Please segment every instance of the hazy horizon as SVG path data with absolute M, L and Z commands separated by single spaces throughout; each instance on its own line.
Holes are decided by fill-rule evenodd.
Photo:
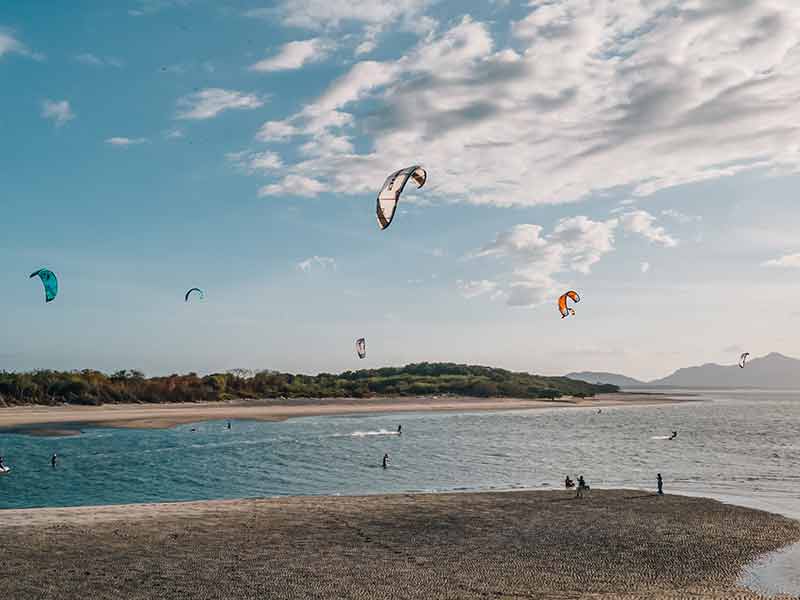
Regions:
M 735 363 L 740 352 L 800 354 L 800 244 L 797 240 L 800 151 L 794 124 L 800 117 L 800 5 L 788 2 L 570 1 L 550 3 L 323 0 L 219 3 L 208 0 L 130 0 L 110 5 L 83 2 L 51 6 L 14 2 L 0 15 L 0 74 L 11 92 L 0 98 L 0 182 L 5 234 L 0 246 L 0 304 L 3 332 L 0 369 L 139 369 L 150 375 L 249 368 L 311 373 L 435 361 L 479 364 L 548 375 L 604 370 L 648 381 L 689 365 Z M 419 162 L 429 171 L 426 188 L 406 191 L 390 229 L 378 230 L 374 199 L 388 172 Z M 27 276 L 42 266 L 57 272 L 62 290 L 55 301 L 45 305 L 40 283 Z M 561 320 L 554 302 L 568 288 L 581 293 L 576 316 Z M 204 288 L 206 301 L 184 303 L 187 288 Z M 367 339 L 367 360 L 355 358 L 354 340 Z

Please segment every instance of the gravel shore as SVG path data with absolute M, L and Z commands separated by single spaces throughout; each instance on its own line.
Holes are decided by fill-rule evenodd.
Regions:
M 669 495 L 661 497 L 630 490 L 595 490 L 581 500 L 566 492 L 458 493 L 351 497 L 313 497 L 100 507 L 0 511 L 0 553 L 3 557 L 0 597 L 18 600 L 138 599 L 397 598 L 442 599 L 501 598 L 578 598 L 719 599 L 759 597 L 734 585 L 742 566 L 758 555 L 800 539 L 800 523 L 787 518 L 704 499 Z

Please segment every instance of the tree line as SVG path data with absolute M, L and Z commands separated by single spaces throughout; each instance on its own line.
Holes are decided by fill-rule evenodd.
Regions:
M 417 363 L 404 366 L 311 375 L 284 373 L 266 370 L 256 372 L 240 369 L 203 376 L 193 373 L 148 378 L 141 371 L 125 370 L 107 374 L 95 370 L 65 371 L 40 370 L 24 373 L 0 372 L 0 405 L 42 404 L 47 405 L 63 404 L 92 405 L 123 403 L 161 403 L 219 401 L 239 399 L 316 398 L 365 398 L 379 396 L 409 396 L 454 395 L 477 397 L 508 397 L 530 399 L 555 399 L 565 396 L 585 397 L 618 391 L 617 386 L 592 384 L 563 377 L 547 377 L 487 367 L 450 363 Z

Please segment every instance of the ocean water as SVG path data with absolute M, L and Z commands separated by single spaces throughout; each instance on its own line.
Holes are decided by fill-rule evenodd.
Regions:
M 0 478 L 0 508 L 46 507 L 293 495 L 366 494 L 423 491 L 561 488 L 565 475 L 583 475 L 591 486 L 655 489 L 656 472 L 664 475 L 665 491 L 710 496 L 800 517 L 800 393 L 746 392 L 703 392 L 707 401 L 658 406 L 632 406 L 597 409 L 556 407 L 541 410 L 461 413 L 417 413 L 301 418 L 278 423 L 234 421 L 228 431 L 223 420 L 160 430 L 85 428 L 79 437 L 45 438 L 0 433 L 0 452 L 13 472 Z M 61 457 L 59 467 L 52 469 L 48 460 L 54 451 Z M 389 469 L 380 468 L 384 452 L 389 454 Z M 674 441 L 662 439 L 675 429 L 679 435 Z M 398 423 L 403 425 L 403 435 L 395 435 Z

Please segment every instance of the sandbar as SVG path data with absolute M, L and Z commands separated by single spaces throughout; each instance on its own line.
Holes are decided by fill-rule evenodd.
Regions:
M 650 405 L 694 400 L 692 396 L 667 395 L 646 393 L 615 393 L 589 398 L 566 397 L 553 401 L 504 398 L 482 398 L 445 396 L 419 397 L 341 398 L 320 399 L 308 398 L 265 400 L 243 400 L 207 403 L 115 404 L 96 406 L 63 405 L 55 406 L 42 406 L 34 405 L 0 408 L 0 433 L 13 431 L 35 435 L 69 435 L 79 431 L 81 425 L 92 426 L 136 428 L 167 428 L 183 424 L 214 420 L 238 419 L 272 421 L 279 421 L 294 417 L 375 413 L 441 411 L 488 411 L 566 407 L 594 407 L 599 408 L 626 405 Z
M 420 494 L 356 497 L 313 497 L 0 511 L 0 553 L 3 557 L 0 597 L 18 600 L 221 599 L 308 598 L 365 599 L 567 599 L 588 598 L 668 600 L 683 598 L 706 600 L 760 597 L 735 583 L 743 566 L 756 557 L 800 539 L 800 523 L 784 517 L 701 498 L 652 494 L 631 490 L 594 490 L 581 500 L 568 491 Z

